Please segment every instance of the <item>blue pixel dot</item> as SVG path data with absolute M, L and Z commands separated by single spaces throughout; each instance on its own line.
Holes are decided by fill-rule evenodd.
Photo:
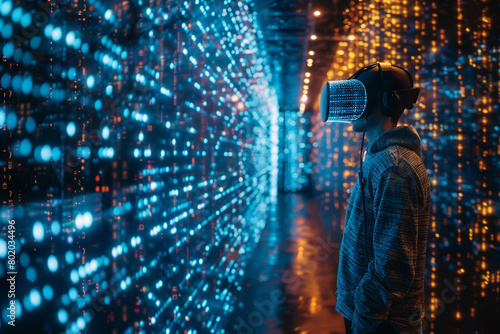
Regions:
M 11 12 L 12 8 L 12 2 L 8 0 L 6 1 L 5 1 L 1 4 L 0 11 L 3 16 L 6 16 Z
M 58 319 L 61 324 L 66 324 L 66 323 L 68 319 L 68 315 L 66 310 L 62 309 L 60 309 L 57 314 Z
M 28 281 L 32 282 L 36 281 L 37 277 L 37 273 L 35 269 L 31 266 L 26 269 L 26 276 Z
M 73 137 L 73 136 L 76 132 L 76 127 L 74 122 L 70 122 L 67 124 L 66 131 L 69 137 Z
M 47 265 L 49 269 L 52 273 L 55 273 L 58 269 L 58 262 L 57 258 L 53 255 L 48 256 Z
M 88 88 L 93 88 L 95 83 L 95 79 L 93 75 L 90 75 L 87 79 L 86 81 Z
M 36 123 L 33 117 L 28 117 L 26 121 L 25 127 L 27 132 L 29 133 L 33 133 L 35 131 L 36 127 Z
M 43 240 L 44 236 L 44 228 L 42 223 L 38 221 L 34 223 L 33 228 L 33 235 L 35 239 L 35 240 L 39 242 Z
M 62 36 L 62 32 L 61 28 L 55 28 L 54 30 L 53 28 L 51 35 L 53 40 L 57 42 L 58 41 L 60 40 Z
M 43 297 L 48 300 L 50 300 L 52 299 L 54 294 L 53 291 L 52 287 L 49 285 L 45 285 L 42 290 Z
M 38 290 L 36 289 L 32 289 L 30 293 L 30 301 L 34 307 L 36 307 L 40 306 L 41 302 L 41 296 Z
M 13 55 L 14 51 L 14 45 L 10 42 L 9 42 L 5 44 L 3 48 L 3 55 L 7 58 L 9 58 Z

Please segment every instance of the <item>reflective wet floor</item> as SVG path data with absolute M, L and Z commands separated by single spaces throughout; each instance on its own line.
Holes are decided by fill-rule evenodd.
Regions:
M 247 334 L 309 333 L 318 334 L 345 333 L 343 318 L 334 308 L 336 304 L 336 278 L 340 243 L 342 238 L 342 230 L 344 210 L 339 209 L 340 205 L 330 205 L 320 209 L 317 204 L 319 198 L 309 193 L 279 193 L 276 216 L 276 222 L 267 224 L 264 230 L 259 244 L 246 270 L 246 276 L 238 303 L 225 327 L 226 333 Z M 466 271 L 462 276 L 461 281 L 457 283 L 457 275 L 450 261 L 434 248 L 434 244 L 430 243 L 429 256 L 438 261 L 437 270 L 432 272 L 439 278 L 431 281 L 431 272 L 426 270 L 426 317 L 423 322 L 423 331 L 427 334 L 467 334 L 471 333 L 478 334 L 498 333 L 500 319 L 497 315 L 499 302 L 493 294 L 475 298 L 470 291 L 475 287 L 472 270 Z M 465 292 L 459 291 L 456 298 L 450 294 L 456 284 L 460 284 Z M 467 314 L 467 308 L 474 310 L 474 318 Z M 442 282 L 440 286 L 432 286 L 435 281 Z M 434 298 L 437 308 L 431 302 Z M 449 252 L 445 247 L 441 252 Z
M 313 198 L 307 193 L 280 193 L 278 203 L 277 220 L 275 224 L 267 224 L 257 249 L 247 269 L 247 277 L 244 282 L 239 301 L 226 327 L 228 333 L 256 334 L 263 333 L 273 334 L 284 333 L 345 333 L 342 315 L 334 310 L 336 302 L 335 290 L 339 248 L 342 235 L 340 219 L 329 219 L 325 221 L 319 214 L 319 210 Z

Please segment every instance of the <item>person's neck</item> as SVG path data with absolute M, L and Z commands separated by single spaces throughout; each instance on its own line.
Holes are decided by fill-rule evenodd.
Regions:
M 381 123 L 374 127 L 372 127 L 366 131 L 366 136 L 369 144 L 372 144 L 375 139 L 381 134 L 386 131 L 391 129 L 397 126 L 398 125 L 391 122 L 381 122 Z

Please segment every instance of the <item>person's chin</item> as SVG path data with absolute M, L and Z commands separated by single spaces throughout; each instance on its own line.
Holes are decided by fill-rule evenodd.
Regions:
M 359 119 L 351 122 L 352 127 L 352 131 L 355 132 L 361 132 L 365 129 L 363 129 L 364 123 L 361 119 Z

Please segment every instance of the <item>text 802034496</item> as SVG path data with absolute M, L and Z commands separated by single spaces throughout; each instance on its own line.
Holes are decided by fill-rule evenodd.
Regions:
M 15 225 L 15 220 L 9 220 L 7 235 L 8 240 L 7 243 L 8 252 L 7 263 L 8 272 L 7 273 L 7 279 L 9 288 L 8 293 L 9 303 L 7 308 L 8 312 L 7 316 L 10 320 L 8 324 L 15 327 L 16 308 L 15 293 L 16 291 L 15 286 L 15 282 L 17 273 L 16 268 L 16 264 L 15 233 L 16 230 Z

